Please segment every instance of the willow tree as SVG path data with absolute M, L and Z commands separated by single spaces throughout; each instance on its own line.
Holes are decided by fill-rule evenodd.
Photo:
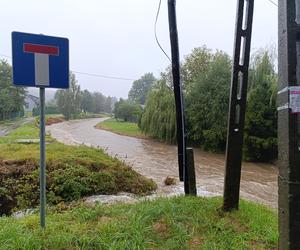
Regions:
M 166 142 L 173 143 L 176 141 L 176 119 L 175 106 L 174 95 L 172 89 L 167 84 L 165 78 L 156 83 L 149 93 L 147 99 L 145 108 L 143 114 L 141 118 L 140 125 L 141 130 L 146 134 L 158 139 Z

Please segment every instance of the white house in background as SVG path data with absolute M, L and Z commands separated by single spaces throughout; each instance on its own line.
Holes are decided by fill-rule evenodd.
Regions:
M 39 98 L 33 95 L 29 94 L 27 94 L 25 98 L 24 105 L 25 112 L 32 112 L 33 108 L 34 108 L 38 107 L 39 103 Z

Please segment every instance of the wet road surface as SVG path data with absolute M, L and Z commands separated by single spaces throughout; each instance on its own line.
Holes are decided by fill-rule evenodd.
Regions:
M 176 146 L 158 142 L 153 140 L 141 139 L 123 136 L 106 131 L 93 128 L 97 123 L 107 118 L 96 118 L 93 119 L 69 121 L 52 125 L 47 127 L 47 131 L 55 138 L 59 141 L 68 144 L 85 144 L 91 146 L 103 148 L 109 154 L 123 160 L 135 170 L 140 173 L 154 180 L 158 185 L 158 194 L 167 195 L 175 193 L 183 193 L 183 185 L 179 182 L 174 186 L 165 186 L 163 182 L 167 176 L 173 177 L 178 179 L 177 152 Z M 274 208 L 277 208 L 277 167 L 270 164 L 243 163 L 242 169 L 241 188 L 241 197 L 246 199 L 265 204 Z M 222 195 L 223 190 L 224 168 L 224 155 L 205 152 L 199 149 L 194 150 L 197 184 L 197 190 L 200 195 Z

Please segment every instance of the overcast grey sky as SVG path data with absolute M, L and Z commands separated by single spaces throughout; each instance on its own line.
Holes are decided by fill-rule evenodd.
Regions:
M 24 1 L 14 0 L 0 0 L 1 15 L 0 20 L 0 54 L 11 55 L 11 31 L 17 31 L 67 37 L 70 41 L 70 66 L 71 70 L 122 77 L 137 79 L 146 72 L 153 72 L 156 76 L 168 66 L 168 61 L 156 44 L 154 36 L 154 22 L 159 0 L 47 0 L 28 0 Z M 193 48 L 205 45 L 210 48 L 223 50 L 232 55 L 236 5 L 237 0 L 177 0 L 177 15 L 181 58 L 190 53 Z M 272 44 L 277 44 L 277 7 L 273 5 L 267 0 L 256 0 L 254 18 L 252 50 Z M 106 95 L 121 97 L 126 97 L 133 81 L 110 80 L 76 74 L 78 81 L 82 88 L 86 88 L 92 91 L 99 91 Z M 163 0 L 157 29 L 160 43 L 170 55 L 167 10 L 167 0 Z

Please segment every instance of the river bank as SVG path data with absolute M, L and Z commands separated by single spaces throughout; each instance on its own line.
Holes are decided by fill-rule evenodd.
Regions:
M 94 119 L 71 121 L 52 125 L 47 128 L 51 135 L 59 141 L 69 144 L 84 144 L 90 146 L 103 148 L 109 154 L 116 157 L 125 162 L 138 172 L 146 177 L 151 178 L 158 184 L 158 195 L 183 194 L 183 184 L 178 182 L 173 186 L 165 186 L 164 181 L 167 176 L 178 179 L 177 156 L 176 147 L 162 143 L 147 139 L 147 140 L 118 135 L 110 132 L 93 128 L 97 124 L 106 118 Z M 244 162 L 242 167 L 241 190 L 241 197 L 253 201 L 267 205 L 273 208 L 277 208 L 277 167 L 270 164 L 265 164 Z M 197 190 L 200 195 L 222 195 L 223 190 L 224 168 L 224 155 L 205 152 L 195 148 L 195 162 L 197 181 Z

